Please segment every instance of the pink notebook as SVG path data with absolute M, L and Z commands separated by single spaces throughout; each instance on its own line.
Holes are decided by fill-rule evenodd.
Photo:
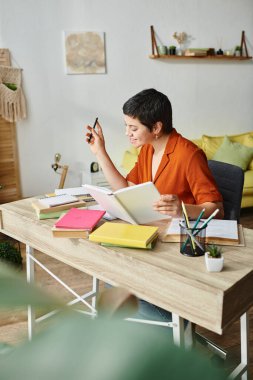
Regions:
M 72 208 L 61 218 L 55 223 L 55 227 L 59 228 L 74 229 L 83 229 L 92 230 L 103 216 L 104 215 L 106 211 L 96 210 L 92 210 Z

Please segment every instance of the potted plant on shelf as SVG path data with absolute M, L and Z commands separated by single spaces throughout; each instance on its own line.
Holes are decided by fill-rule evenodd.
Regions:
M 224 263 L 224 258 L 222 254 L 222 248 L 214 244 L 207 246 L 207 250 L 205 253 L 205 261 L 207 269 L 210 272 L 219 272 L 222 270 Z
M 176 55 L 176 46 L 172 45 L 170 46 L 169 47 L 169 54 L 172 55 Z
M 236 46 L 235 48 L 234 55 L 237 56 L 241 56 L 241 47 L 240 46 Z

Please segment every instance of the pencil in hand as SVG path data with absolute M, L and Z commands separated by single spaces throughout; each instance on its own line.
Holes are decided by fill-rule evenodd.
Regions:
M 98 119 L 98 117 L 96 117 L 94 124 L 92 129 L 94 130 L 96 126 Z M 88 139 L 88 143 L 92 142 L 91 141 L 92 136 L 92 132 L 91 131 L 89 138 Z

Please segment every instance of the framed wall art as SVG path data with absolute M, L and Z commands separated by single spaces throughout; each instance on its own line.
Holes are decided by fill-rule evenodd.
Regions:
M 106 72 L 105 57 L 105 42 L 104 33 L 102 32 L 82 31 L 84 32 L 72 32 L 64 31 L 65 52 L 66 70 L 67 74 L 102 74 Z

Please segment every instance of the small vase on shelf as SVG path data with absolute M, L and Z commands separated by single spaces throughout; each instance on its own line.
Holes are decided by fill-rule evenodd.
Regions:
M 177 50 L 177 55 L 180 56 L 184 55 L 183 51 L 182 46 L 185 42 L 187 39 L 187 34 L 184 32 L 174 32 L 173 37 L 178 43 L 179 44 L 179 48 Z
M 176 53 L 178 56 L 182 56 L 183 55 L 183 51 L 181 47 L 181 45 L 176 49 Z

